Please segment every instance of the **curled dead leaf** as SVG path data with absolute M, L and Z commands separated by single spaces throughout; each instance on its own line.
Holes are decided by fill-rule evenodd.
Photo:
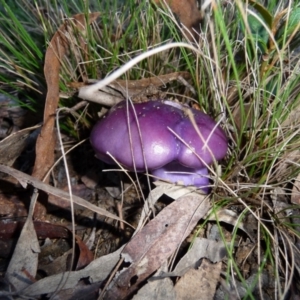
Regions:
M 169 6 L 173 13 L 177 15 L 180 21 L 183 25 L 183 29 L 188 39 L 192 41 L 197 38 L 199 32 L 200 26 L 200 22 L 202 21 L 203 17 L 197 6 L 197 1 L 193 0 L 170 0 L 166 1 L 158 0 L 153 0 L 153 2 L 164 7 L 166 4 Z

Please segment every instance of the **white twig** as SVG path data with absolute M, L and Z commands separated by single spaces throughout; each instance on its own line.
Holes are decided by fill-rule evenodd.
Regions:
M 190 44 L 181 42 L 176 43 L 172 43 L 157 47 L 146 52 L 134 58 L 124 65 L 107 77 L 100 81 L 92 85 L 84 86 L 79 89 L 78 97 L 85 99 L 93 99 L 99 91 L 101 89 L 109 84 L 118 78 L 135 65 L 141 61 L 151 56 L 156 54 L 167 50 L 172 48 L 181 47 L 190 49 L 199 54 L 202 55 L 201 51 Z

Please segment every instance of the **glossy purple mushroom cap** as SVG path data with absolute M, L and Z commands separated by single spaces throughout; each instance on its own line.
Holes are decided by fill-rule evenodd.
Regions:
M 189 118 L 187 117 L 180 123 L 176 129 L 180 138 L 185 142 L 181 144 L 177 159 L 180 163 L 188 167 L 195 168 L 200 168 L 212 164 L 214 160 L 217 161 L 221 159 L 226 155 L 227 149 L 227 138 L 223 130 L 216 123 L 213 119 L 206 114 L 198 110 L 192 110 L 197 129 L 195 127 Z
M 197 129 L 197 131 L 188 116 L 185 112 L 186 108 L 177 103 L 171 105 L 162 101 L 151 101 L 132 105 L 129 101 L 123 101 L 112 108 L 94 127 L 91 134 L 90 140 L 98 158 L 109 164 L 115 164 L 115 160 L 129 170 L 145 171 L 150 170 L 153 175 L 174 182 L 181 182 L 186 185 L 207 186 L 208 182 L 206 165 L 210 164 L 215 160 L 222 159 L 227 153 L 227 139 L 224 132 L 212 118 L 200 111 L 191 109 Z M 186 173 L 195 173 L 197 176 L 191 176 L 174 174 L 176 166 Z
M 152 101 L 144 103 L 134 104 L 134 107 L 128 102 L 123 101 L 112 108 L 105 117 L 98 122 L 93 129 L 91 135 L 90 140 L 98 158 L 110 164 L 115 163 L 108 154 L 112 155 L 114 159 L 125 167 L 130 170 L 144 171 L 158 168 L 176 159 L 179 151 L 179 144 L 168 128 L 169 127 L 175 130 L 176 124 L 180 123 L 183 117 L 180 109 L 166 105 L 159 101 Z

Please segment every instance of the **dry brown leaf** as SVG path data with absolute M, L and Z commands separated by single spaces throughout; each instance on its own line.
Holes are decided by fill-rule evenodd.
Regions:
M 237 226 L 238 228 L 242 230 L 248 235 L 251 240 L 251 241 L 255 241 L 255 238 L 250 232 L 247 228 L 247 225 L 244 220 L 239 220 L 239 215 L 235 212 L 232 210 L 226 209 L 222 209 L 218 211 L 217 212 L 217 213 L 210 216 L 208 220 L 213 221 L 218 220 L 218 222 L 224 222 L 233 226 Z
M 45 222 L 34 221 L 33 223 L 35 231 L 36 231 L 38 238 L 42 239 L 49 238 L 68 238 L 71 236 L 70 233 L 66 227 L 59 225 L 49 223 Z M 10 222 L 6 220 L 2 220 L 1 222 L 0 220 L 0 240 L 6 240 L 11 239 L 17 236 L 18 236 L 19 231 L 23 228 L 25 222 L 21 221 L 14 221 Z
M 172 281 L 170 278 L 164 278 L 164 279 L 149 281 L 146 285 L 142 287 L 132 299 L 133 300 L 158 300 L 175 299 L 175 293 Z
M 64 272 L 68 272 L 71 270 L 80 270 L 87 266 L 93 261 L 94 257 L 93 253 L 89 250 L 87 246 L 81 239 L 81 238 L 76 235 L 75 234 L 76 244 L 75 250 L 74 248 L 69 249 L 62 247 L 58 247 L 63 244 L 49 242 L 49 244 L 42 248 L 41 254 L 42 258 L 40 258 L 39 263 L 39 271 L 45 275 L 49 276 Z M 72 237 L 72 232 L 68 230 L 69 236 L 67 237 Z M 51 254 L 51 259 L 45 257 L 48 256 L 50 252 Z M 72 255 L 74 255 L 74 262 L 72 259 Z M 55 255 L 52 258 L 52 253 Z M 44 254 L 47 253 L 47 255 Z
M 37 270 L 38 262 L 38 253 L 40 252 L 40 248 L 33 222 L 32 218 L 34 207 L 35 202 L 37 197 L 37 190 L 33 195 L 31 201 L 29 210 L 27 218 L 22 230 L 6 272 L 5 274 L 5 278 L 13 287 L 15 291 L 19 291 L 29 286 L 35 279 Z
M 21 201 L 22 195 L 20 197 L 13 194 L 5 193 L 4 194 L 1 190 L 0 197 L 0 201 L 1 213 L 2 217 L 4 216 L 7 218 L 14 218 L 27 216 L 27 209 L 23 201 Z M 0 184 L 4 186 L 6 184 L 8 187 L 10 183 L 7 181 L 1 181 L 0 179 Z M 1 177 L 2 173 L 0 176 Z
M 173 272 L 168 274 L 174 276 L 181 276 L 190 268 L 196 268 L 196 265 L 200 259 L 205 258 L 209 259 L 211 262 L 215 263 L 221 261 L 226 255 L 226 249 L 223 241 L 216 241 L 203 238 L 196 238 L 193 242 L 193 246 L 182 258 L 178 263 L 176 267 Z
M 139 102 L 143 99 L 146 99 L 148 97 L 152 97 L 160 91 L 161 87 L 165 87 L 169 83 L 173 81 L 178 80 L 181 78 L 185 80 L 191 79 L 191 73 L 184 71 L 181 71 L 147 78 L 143 78 L 139 80 L 126 80 L 118 79 L 110 83 L 110 84 L 95 92 L 89 92 L 89 86 L 84 83 L 70 83 L 70 86 L 74 87 L 78 89 L 78 97 L 83 99 L 101 104 L 107 106 L 112 106 L 127 98 L 131 98 L 133 102 Z M 94 81 L 91 83 L 96 83 L 99 81 Z
M 31 298 L 35 296 L 56 292 L 59 290 L 73 289 L 78 285 L 79 281 L 84 279 L 90 283 L 103 282 L 109 275 L 119 260 L 121 252 L 123 248 L 121 248 L 116 251 L 112 253 L 94 260 L 88 266 L 83 269 L 79 271 L 75 271 L 53 275 L 40 280 L 28 287 L 22 291 L 22 295 Z
M 300 109 L 298 106 L 291 111 L 286 119 L 282 124 L 281 126 L 284 127 L 292 128 L 300 126 L 299 125 Z
M 47 85 L 47 92 L 42 129 L 36 144 L 36 158 L 32 175 L 37 179 L 42 180 L 50 169 L 54 162 L 54 151 L 56 143 L 56 139 L 54 126 L 55 120 L 55 113 L 58 106 L 59 98 L 59 76 L 61 61 L 69 48 L 69 44 L 65 36 L 67 33 L 73 35 L 68 31 L 70 27 L 66 26 L 71 22 L 74 27 L 81 31 L 86 30 L 86 16 L 83 14 L 78 14 L 67 20 L 59 28 L 53 37 L 46 52 L 45 59 L 44 72 Z M 41 204 L 37 204 L 35 215 L 41 218 L 45 213 L 45 208 Z M 93 22 L 99 15 L 99 13 L 93 13 L 89 15 L 89 23 Z
M 83 269 L 86 266 L 91 262 L 93 261 L 94 257 L 93 253 L 89 250 L 86 244 L 82 241 L 80 237 L 76 236 L 75 235 L 76 241 L 76 243 L 79 249 L 79 255 L 76 267 L 76 271 L 77 270 Z
M 276 171 L 274 174 L 274 179 L 278 182 L 286 181 L 286 179 L 289 175 L 287 174 L 290 174 L 290 168 L 294 165 L 300 162 L 300 149 L 290 151 L 286 151 L 278 161 L 276 165 Z
M 25 148 L 27 144 L 27 139 L 31 132 L 36 129 L 40 127 L 39 125 L 33 127 L 24 129 L 16 132 L 10 135 L 4 139 L 0 142 L 0 164 L 4 164 L 8 166 L 12 166 L 12 165 L 19 156 L 21 153 Z
M 152 211 L 152 209 L 161 196 L 166 195 L 171 198 L 175 200 L 183 196 L 191 193 L 196 190 L 196 187 L 190 186 L 186 186 L 186 187 L 160 181 L 155 181 L 154 184 L 157 187 L 150 191 L 149 195 L 146 200 L 143 207 L 138 225 L 135 232 L 136 234 L 142 228 L 148 216 Z
M 99 289 L 102 283 L 100 282 L 92 283 L 88 283 L 87 284 L 85 280 L 81 280 L 75 287 L 70 289 L 66 289 L 59 292 L 52 297 L 51 296 L 51 300 L 75 300 L 79 299 L 83 300 L 84 299 L 93 300 L 97 300 L 98 298 L 99 293 Z
M 65 209 L 70 210 L 71 206 L 71 203 L 64 200 L 61 200 L 61 198 L 53 196 L 54 195 L 49 195 L 48 200 L 48 204 L 49 204 L 48 208 L 48 212 L 52 212 L 58 209 Z M 72 194 L 84 199 L 90 198 L 92 191 L 92 190 L 86 188 L 85 185 L 81 184 L 71 185 L 72 190 Z M 69 193 L 69 189 L 67 185 L 63 188 L 60 186 L 56 186 L 65 192 Z M 76 210 L 76 205 L 75 208 Z
M 124 257 L 125 261 L 132 263 L 129 267 L 121 271 L 110 290 L 105 295 L 105 299 L 124 299 L 134 292 L 142 282 L 161 266 L 172 254 L 180 244 L 190 233 L 200 219 L 205 216 L 210 207 L 209 197 L 194 193 L 189 195 L 181 197 L 169 205 L 164 209 L 142 229 L 139 231 L 125 247 L 122 253 L 122 257 Z
M 198 270 L 192 269 L 187 272 L 177 283 L 175 286 L 176 295 L 176 299 L 203 300 L 210 300 L 214 299 L 215 294 L 218 281 L 219 281 L 222 264 L 221 262 L 214 264 L 203 258 L 201 265 Z
M 154 3 L 159 4 L 163 6 L 167 3 L 171 9 L 173 13 L 177 15 L 181 23 L 185 26 L 184 31 L 189 40 L 193 41 L 195 39 L 199 39 L 197 38 L 199 31 L 200 27 L 200 23 L 203 18 L 201 13 L 198 8 L 196 0 L 165 0 L 167 1 L 161 0 L 153 0 Z
M 175 200 L 181 197 L 194 192 L 197 191 L 197 187 L 193 186 L 186 186 L 176 185 L 172 183 L 169 183 L 157 180 L 152 183 L 157 187 L 155 189 L 151 190 L 151 192 L 152 196 L 156 195 L 156 198 L 160 193 L 160 196 L 164 194 L 171 198 Z
M 199 275 L 199 270 L 195 270 L 199 264 L 200 259 L 205 258 L 209 259 L 213 263 L 221 261 L 226 255 L 226 250 L 223 241 L 218 242 L 213 240 L 209 240 L 204 238 L 196 238 L 193 242 L 193 246 L 182 258 L 177 265 L 174 271 L 168 273 L 168 269 L 166 266 L 163 270 L 159 269 L 138 292 L 134 297 L 133 300 L 150 300 L 158 299 L 165 300 L 167 295 L 168 299 L 187 299 L 188 293 L 186 297 L 180 298 L 175 296 L 175 291 L 172 280 L 168 277 L 181 277 L 187 272 L 192 269 Z M 198 278 L 196 275 L 194 279 Z M 198 292 L 195 294 L 198 295 Z
M 108 87 L 112 88 L 119 91 L 123 96 L 123 98 L 129 98 L 127 97 L 133 98 L 133 101 L 138 101 L 142 97 L 152 96 L 158 93 L 159 89 L 166 86 L 169 83 L 176 80 L 179 80 L 179 77 L 182 77 L 184 79 L 191 79 L 191 73 L 184 71 L 179 72 L 175 72 L 162 75 L 159 75 L 147 78 L 143 78 L 138 80 L 126 80 L 118 79 L 109 84 Z

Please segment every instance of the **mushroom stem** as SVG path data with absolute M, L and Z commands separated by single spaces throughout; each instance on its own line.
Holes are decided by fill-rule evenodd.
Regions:
M 191 168 L 184 166 L 179 163 L 175 161 L 168 164 L 158 169 L 150 171 L 155 178 L 155 180 L 164 180 L 183 185 L 187 186 L 189 185 L 193 185 L 200 188 L 203 192 L 207 194 L 210 190 L 209 183 L 208 169 L 205 167 L 198 169 Z

